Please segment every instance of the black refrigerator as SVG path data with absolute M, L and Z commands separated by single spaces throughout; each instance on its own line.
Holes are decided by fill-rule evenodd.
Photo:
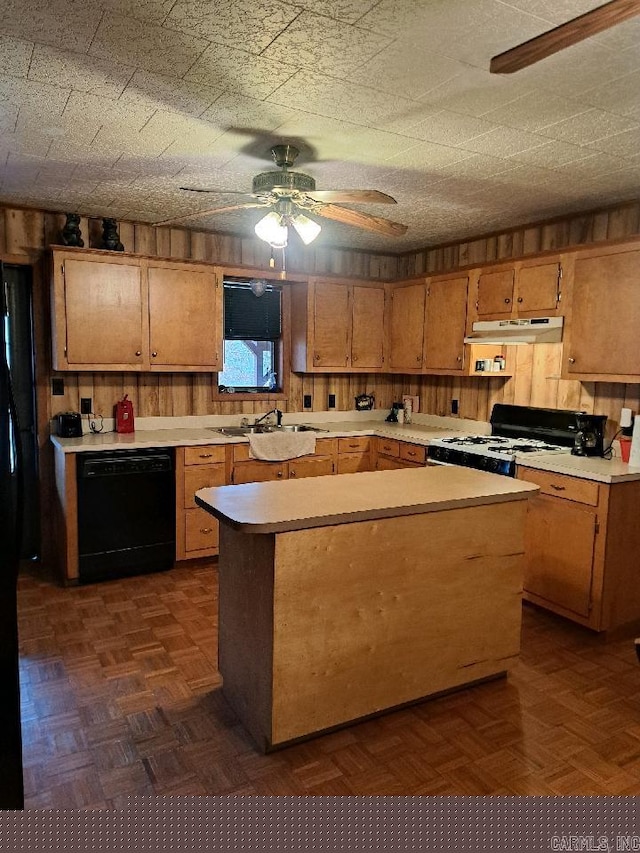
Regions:
M 30 369 L 32 352 L 30 277 L 22 271 L 13 272 L 0 264 L 1 279 L 0 298 L 1 319 L 0 328 L 0 682 L 2 694 L 0 705 L 0 808 L 6 810 L 22 809 L 24 805 L 18 650 L 17 583 L 21 556 L 24 552 L 26 476 L 25 461 L 30 459 L 32 441 L 24 441 L 19 415 L 21 407 L 18 402 L 24 391 L 24 369 Z M 25 392 L 33 398 L 33 374 Z M 29 425 L 28 434 L 35 438 L 33 427 Z M 24 355 L 25 347 L 27 352 L 26 365 Z

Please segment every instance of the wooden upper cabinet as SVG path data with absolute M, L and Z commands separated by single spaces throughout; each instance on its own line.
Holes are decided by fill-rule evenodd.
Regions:
M 423 371 L 428 372 L 432 370 L 439 371 L 456 372 L 464 370 L 464 339 L 466 327 L 468 283 L 468 275 L 455 277 L 435 278 L 428 280 L 426 295 L 424 358 Z
M 383 369 L 384 359 L 385 286 L 381 283 L 355 283 L 317 278 L 312 278 L 308 284 L 292 284 L 291 301 L 292 368 L 296 372 L 365 372 Z
M 52 318 L 53 369 L 57 370 L 92 371 L 212 371 L 221 368 L 222 338 L 222 293 L 219 274 L 213 266 L 186 262 L 172 262 L 97 250 L 53 249 Z
M 424 356 L 424 341 L 426 286 L 423 282 L 404 286 L 394 286 L 391 292 L 389 333 L 390 337 L 390 369 L 410 373 L 421 373 Z
M 213 269 L 190 264 L 148 264 L 150 343 L 151 368 L 181 369 L 185 367 L 204 368 L 213 371 L 221 369 L 221 325 L 218 282 Z
M 371 287 L 354 285 L 352 291 L 352 323 L 351 364 L 356 370 L 373 369 L 382 369 L 384 362 L 384 324 L 385 290 L 381 287 Z
M 511 315 L 513 308 L 515 273 L 513 267 L 496 271 L 481 272 L 478 278 L 476 307 L 479 318 L 492 317 L 507 317 Z
M 518 316 L 525 317 L 532 313 L 546 315 L 553 315 L 558 307 L 560 296 L 560 286 L 562 271 L 560 261 L 540 263 L 522 263 L 517 272 L 515 302 L 515 309 Z
M 349 288 L 342 284 L 325 282 L 315 284 L 313 290 L 313 365 L 318 368 L 346 368 L 350 360 L 350 296 Z
M 564 345 L 562 374 L 564 378 L 578 378 L 588 381 L 640 382 L 640 347 L 637 342 L 640 325 L 640 245 L 633 247 L 612 247 L 576 252 L 573 267 L 568 273 L 572 278 L 571 301 Z
M 58 338 L 59 345 L 54 357 L 57 369 L 63 369 L 58 365 L 66 363 L 71 368 L 95 365 L 108 365 L 114 369 L 126 369 L 131 365 L 142 366 L 144 348 L 146 309 L 140 267 L 123 262 L 95 262 L 69 258 L 60 263 L 55 275 L 60 281 L 64 319 L 60 323 Z
M 475 274 L 475 302 L 473 306 L 477 320 L 524 318 L 536 316 L 554 316 L 559 313 L 562 271 L 561 260 L 557 257 L 551 260 L 538 258 L 524 261 L 517 261 L 477 270 Z

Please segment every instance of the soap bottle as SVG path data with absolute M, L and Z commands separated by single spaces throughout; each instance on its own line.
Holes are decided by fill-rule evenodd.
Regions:
M 412 420 L 412 400 L 407 398 L 404 402 L 404 424 L 410 424 Z

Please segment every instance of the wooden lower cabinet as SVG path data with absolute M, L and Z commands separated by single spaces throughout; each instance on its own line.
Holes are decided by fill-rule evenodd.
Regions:
M 203 488 L 224 485 L 228 482 L 227 448 L 223 445 L 204 445 L 206 446 L 180 447 L 176 449 L 176 560 L 183 560 L 192 558 L 213 556 L 218 553 L 219 539 L 219 528 L 218 521 L 208 513 L 196 506 L 194 498 L 195 492 Z
M 372 439 L 368 436 L 356 436 L 338 439 L 337 474 L 356 473 L 372 470 L 371 459 L 371 451 Z
M 597 631 L 611 631 L 627 626 L 640 625 L 640 590 L 638 562 L 640 530 L 636 520 L 640 506 L 640 482 L 603 483 L 520 466 L 517 474 L 519 478 L 539 485 L 540 493 L 529 501 L 525 538 L 524 599 Z
M 390 470 L 411 467 L 421 467 L 426 465 L 426 447 L 408 442 L 378 437 L 376 441 L 376 457 L 375 470 Z
M 330 475 L 334 473 L 336 469 L 335 458 L 337 450 L 337 439 L 318 439 L 316 443 L 316 454 L 280 462 L 273 462 L 258 460 L 251 458 L 249 445 L 245 443 L 233 445 L 233 465 L 230 482 L 234 484 L 239 484 L 251 482 L 262 482 L 307 477 Z

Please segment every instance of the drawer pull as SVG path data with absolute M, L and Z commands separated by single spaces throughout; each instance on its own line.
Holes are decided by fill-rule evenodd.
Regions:
M 410 456 L 415 456 L 418 454 L 414 451 L 407 451 L 407 455 Z
M 200 528 L 200 533 L 205 534 L 209 534 L 213 532 L 213 529 L 211 528 Z
M 209 453 L 205 454 L 199 454 L 199 458 L 206 459 L 206 458 L 210 458 L 214 455 L 212 453 Z
M 566 486 L 558 485 L 551 483 L 551 488 L 555 490 L 556 491 L 562 491 L 566 490 Z

